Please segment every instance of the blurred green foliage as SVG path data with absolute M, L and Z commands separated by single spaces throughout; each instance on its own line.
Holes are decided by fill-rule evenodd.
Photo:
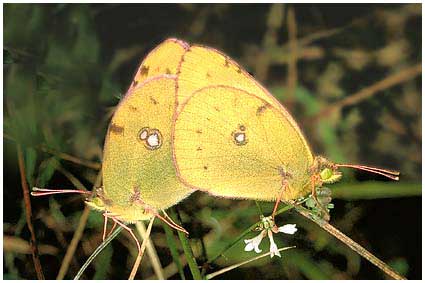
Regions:
M 390 75 L 421 62 L 421 5 L 314 5 L 140 4 L 64 4 L 4 4 L 4 40 L 3 53 L 4 75 L 4 234 L 28 240 L 16 154 L 16 143 L 24 148 L 26 176 L 30 186 L 69 188 L 74 186 L 70 176 L 74 176 L 87 187 L 94 185 L 97 170 L 70 162 L 63 154 L 95 162 L 101 162 L 105 132 L 114 107 L 130 82 L 138 63 L 149 50 L 166 38 L 171 36 L 221 49 L 246 67 L 260 81 L 290 110 L 306 135 L 314 151 L 339 162 L 364 163 L 397 169 L 402 172 L 401 183 L 392 183 L 364 173 L 347 171 L 342 183 L 333 185 L 336 208 L 332 212 L 332 223 L 410 279 L 421 278 L 421 156 L 421 77 L 412 78 L 378 93 L 360 102 L 338 110 L 327 116 L 317 116 L 323 109 Z M 283 252 L 281 259 L 266 257 L 221 275 L 216 279 L 383 279 L 382 273 L 314 224 L 291 211 L 277 217 L 277 223 L 297 223 L 299 230 L 294 236 L 274 237 L 279 247 L 297 245 L 296 249 Z M 185 228 L 191 233 L 191 244 L 199 265 L 203 265 L 259 219 L 254 202 L 214 198 L 202 193 L 196 193 L 178 205 Z M 68 196 L 32 199 L 36 235 L 39 242 L 61 248 L 58 254 L 41 254 L 41 261 L 47 279 L 55 278 L 80 217 L 83 205 L 82 197 Z M 131 269 L 135 253 L 132 239 L 124 232 L 102 252 L 84 275 L 86 279 L 125 278 Z M 72 278 L 101 240 L 103 217 L 92 211 L 66 278 Z M 4 240 L 4 279 L 34 279 L 35 273 L 30 253 L 12 249 L 9 242 Z M 213 264 L 206 266 L 208 273 L 253 257 L 254 253 L 244 252 L 244 243 L 240 241 Z M 163 227 L 156 222 L 152 236 L 163 267 L 173 263 Z M 288 43 L 288 9 L 295 13 L 297 45 L 295 51 Z M 150 278 L 153 274 L 149 260 L 145 258 L 137 278 Z M 296 85 L 288 86 L 288 65 L 296 58 Z M 179 279 L 178 269 L 166 268 L 168 277 Z M 271 213 L 273 204 L 261 203 L 264 212 Z M 185 278 L 192 278 L 186 263 L 183 259 Z M 182 254 L 181 246 L 177 245 L 178 254 Z

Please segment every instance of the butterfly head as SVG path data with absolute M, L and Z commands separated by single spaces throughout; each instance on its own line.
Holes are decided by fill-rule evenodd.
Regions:
M 92 194 L 87 198 L 85 202 L 90 208 L 101 211 L 106 211 L 106 204 L 104 200 L 105 199 L 103 196 L 103 189 L 101 186 L 100 188 L 96 188 Z
M 313 176 L 315 176 L 315 179 L 319 181 L 319 183 L 324 184 L 322 183 L 327 184 L 334 183 L 338 181 L 342 178 L 342 173 L 339 169 L 338 165 L 332 162 L 321 156 L 317 156 L 314 161 L 313 168 Z
M 332 162 L 325 158 L 321 156 L 317 156 L 314 160 L 312 171 L 313 177 L 317 180 L 319 184 L 324 184 L 334 183 L 338 181 L 342 178 L 342 173 L 340 170 L 341 167 L 355 169 L 372 173 L 386 177 L 393 180 L 399 180 L 399 172 L 391 170 L 384 169 L 368 166 L 363 165 L 347 164 L 341 164 Z

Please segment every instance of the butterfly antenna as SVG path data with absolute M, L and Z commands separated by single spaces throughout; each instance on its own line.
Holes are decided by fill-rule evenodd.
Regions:
M 44 196 L 56 194 L 71 193 L 87 194 L 91 194 L 92 192 L 84 190 L 66 189 L 49 189 L 33 187 L 32 190 L 31 195 L 34 196 Z
M 399 179 L 399 174 L 401 174 L 397 171 L 388 170 L 379 168 L 362 165 L 342 164 L 334 164 L 338 167 L 340 167 L 351 168 L 361 170 L 373 173 L 384 176 L 390 179 L 398 181 Z

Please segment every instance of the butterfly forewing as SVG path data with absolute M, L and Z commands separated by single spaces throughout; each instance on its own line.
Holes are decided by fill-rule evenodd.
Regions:
M 113 117 L 109 127 L 104 149 L 103 174 L 103 190 L 106 200 L 105 205 L 110 204 L 108 210 L 114 213 L 121 214 L 123 219 L 127 218 L 138 217 L 138 209 L 143 208 L 143 203 L 153 208 L 164 209 L 178 202 L 193 191 L 179 183 L 173 163 L 170 142 L 172 119 L 175 107 L 175 77 L 165 75 L 149 79 L 133 90 L 121 101 Z
M 171 38 L 166 40 L 159 45 L 148 54 L 143 60 L 139 67 L 129 88 L 128 93 L 139 84 L 146 80 L 146 79 L 165 74 L 172 75 L 176 74 L 183 55 L 188 47 L 188 44 L 180 40 Z

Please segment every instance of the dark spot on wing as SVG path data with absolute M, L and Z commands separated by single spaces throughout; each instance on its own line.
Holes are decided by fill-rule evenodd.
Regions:
M 238 65 L 237 73 L 240 73 L 238 74 L 242 73 L 241 69 Z
M 171 74 L 171 70 L 168 68 L 166 68 L 166 74 L 169 74 L 167 75 Z
M 138 109 L 138 108 L 132 105 L 129 105 L 129 109 L 132 111 L 136 112 Z
M 199 147 L 195 150 L 200 151 L 202 151 L 202 149 L 203 148 Z
M 220 109 L 219 108 L 215 106 L 214 109 L 218 112 L 220 112 Z
M 209 72 L 207 72 L 206 75 L 207 78 L 210 78 L 211 76 Z
M 158 103 L 157 99 L 156 101 L 152 96 L 150 96 L 150 100 L 153 104 L 157 105 Z
M 244 125 L 239 125 L 239 129 L 242 131 L 245 131 L 246 129 Z
M 266 103 L 257 108 L 256 115 L 259 116 L 263 114 L 267 109 L 268 108 L 272 107 L 271 106 L 270 104 L 266 102 Z
M 140 69 L 140 75 L 143 76 L 147 76 L 149 71 L 149 67 L 142 65 L 142 67 Z
M 229 62 L 227 58 L 225 58 L 225 62 L 224 65 L 225 67 L 229 67 L 230 66 Z
M 206 166 L 202 167 L 206 170 L 209 168 Z
M 134 80 L 132 85 L 133 87 L 137 86 L 138 82 L 139 81 Z
M 112 122 L 109 128 L 109 131 L 116 134 L 122 134 L 124 131 L 124 127 L 117 125 L 113 123 Z
M 202 130 L 201 129 L 198 129 L 197 128 L 196 133 L 201 134 L 202 134 Z

